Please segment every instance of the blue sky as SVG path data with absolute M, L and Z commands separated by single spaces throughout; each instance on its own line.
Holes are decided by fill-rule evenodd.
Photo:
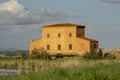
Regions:
M 105 48 L 119 48 L 120 46 L 120 42 L 119 44 L 120 39 L 119 35 L 120 33 L 119 28 L 120 30 L 120 0 L 16 0 L 0 0 L 0 20 L 3 22 L 0 22 L 0 48 L 11 48 L 24 49 L 28 49 L 29 47 L 29 42 L 32 38 L 33 39 L 39 38 L 41 31 L 40 32 L 41 25 L 52 23 L 66 22 L 73 23 L 82 24 L 86 26 L 86 36 L 100 41 L 100 47 Z M 14 2 L 16 2 L 18 3 L 14 3 Z M 7 17 L 5 16 L 6 14 L 7 16 Z M 7 8 L 6 6 L 7 4 Z M 15 8 L 16 6 L 16 10 Z

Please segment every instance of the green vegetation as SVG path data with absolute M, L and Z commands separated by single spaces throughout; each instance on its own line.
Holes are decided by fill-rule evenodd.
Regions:
M 24 61 L 19 59 L 11 60 L 10 59 L 8 63 L 8 60 L 1 60 L 0 63 L 0 68 L 5 68 L 1 66 L 5 66 L 6 63 L 6 68 L 12 68 L 11 67 L 15 69 L 15 65 L 17 70 L 18 69 L 22 70 L 23 69 L 28 71 L 24 74 L 17 75 L 13 76 L 2 76 L 1 75 L 0 80 L 119 80 L 120 78 L 120 68 L 119 70 L 120 65 L 120 61 L 118 60 L 110 60 L 106 59 L 98 60 L 91 60 L 85 59 L 81 57 L 72 57 L 70 58 L 63 58 L 52 60 L 47 60 L 35 59 L 33 60 L 29 59 L 25 59 Z M 8 64 L 10 65 L 7 65 Z
M 84 58 L 89 59 L 97 60 L 102 59 L 103 59 L 103 57 L 102 52 L 94 51 L 90 51 L 92 52 L 86 52 L 88 53 L 84 54 Z
M 105 56 L 106 59 L 115 59 L 115 54 L 110 53 L 106 53 Z
M 26 52 L 22 50 L 18 50 L 17 53 L 19 57 L 23 59 L 27 57 L 26 53 L 24 53 Z
M 39 48 L 41 49 L 34 49 L 32 52 L 30 57 L 33 59 L 39 58 L 40 59 L 48 59 L 49 58 L 49 54 L 47 52 L 44 48 Z
M 18 53 L 20 57 L 18 58 L 0 58 L 0 69 L 12 69 L 21 70 L 21 74 L 12 76 L 0 76 L 0 80 L 119 80 L 120 78 L 120 60 L 116 60 L 112 58 L 116 57 L 112 55 L 106 55 L 106 56 L 104 59 L 101 52 L 92 51 L 88 53 L 85 54 L 84 57 L 77 56 L 73 57 L 64 58 L 64 57 L 62 58 L 51 60 L 48 59 L 49 57 L 48 53 L 42 48 L 40 49 L 36 49 L 32 51 L 32 53 L 31 58 L 24 58 L 24 52 L 20 51 L 18 51 Z

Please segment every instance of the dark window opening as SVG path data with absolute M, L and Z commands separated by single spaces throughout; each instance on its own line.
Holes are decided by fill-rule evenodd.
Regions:
M 47 50 L 50 50 L 50 45 L 47 45 Z
M 97 45 L 95 44 L 93 44 L 93 48 L 96 49 L 97 47 Z
M 49 32 L 47 35 L 47 38 L 51 37 L 50 36 Z
M 50 36 L 50 34 L 47 34 L 47 38 L 51 37 Z
M 59 32 L 58 35 L 59 39 L 61 36 Z
M 72 44 L 69 44 L 69 50 L 72 50 Z
M 72 37 L 72 33 L 69 33 L 69 37 Z
M 58 50 L 61 50 L 61 45 L 58 45 Z

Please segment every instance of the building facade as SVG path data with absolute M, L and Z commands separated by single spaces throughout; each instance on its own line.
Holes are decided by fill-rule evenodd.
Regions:
M 42 28 L 42 34 L 41 38 L 40 38 L 36 40 L 32 40 L 30 43 L 30 54 L 32 54 L 31 51 L 35 49 L 44 48 L 49 54 L 50 55 L 55 55 L 59 54 L 64 55 L 82 55 L 87 52 L 90 52 L 92 50 L 97 49 L 99 44 L 97 43 L 100 43 L 96 40 L 95 40 L 85 37 L 85 26 L 81 25 L 73 24 L 69 23 L 65 23 L 63 24 L 55 24 L 44 26 Z

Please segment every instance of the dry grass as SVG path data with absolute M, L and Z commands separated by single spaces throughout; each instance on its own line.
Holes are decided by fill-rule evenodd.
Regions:
M 0 60 L 0 67 L 3 68 L 7 63 L 7 68 L 11 68 L 11 67 L 15 69 L 25 70 L 27 71 L 26 73 L 28 74 L 21 75 L 10 77 L 9 76 L 9 80 L 118 80 L 120 79 L 119 74 L 120 76 L 120 68 L 119 70 L 120 64 L 120 60 L 105 60 L 107 59 L 101 60 L 85 60 L 80 57 L 71 57 L 73 58 L 68 58 L 52 60 L 37 60 L 39 59 L 33 60 Z M 2 77 L 0 80 L 8 80 L 8 77 Z
M 74 57 L 72 58 L 61 59 L 51 60 L 36 60 L 38 59 L 34 60 L 0 60 L 0 68 L 3 69 L 17 69 L 30 71 L 39 72 L 46 71 L 50 69 L 53 70 L 51 69 L 60 68 L 69 68 L 78 67 L 82 67 L 91 66 L 99 64 L 106 64 L 110 65 L 108 64 L 120 63 L 120 60 L 85 60 L 78 57 Z

